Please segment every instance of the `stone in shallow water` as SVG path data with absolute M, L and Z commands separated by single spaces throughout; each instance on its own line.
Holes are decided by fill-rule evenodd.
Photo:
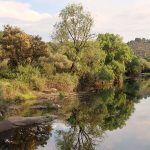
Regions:
M 39 124 L 40 124 L 54 120 L 53 119 L 53 117 L 40 116 L 38 117 L 14 117 L 8 118 L 8 120 L 1 121 L 0 124 L 0 132 L 2 132 L 15 128 L 23 126 L 25 126 Z
M 15 127 L 14 126 L 13 123 L 7 120 L 3 121 L 1 121 L 0 124 L 0 132 L 3 132 L 11 129 Z
M 34 105 L 36 106 L 32 106 L 31 109 L 47 109 L 49 107 L 40 105 Z

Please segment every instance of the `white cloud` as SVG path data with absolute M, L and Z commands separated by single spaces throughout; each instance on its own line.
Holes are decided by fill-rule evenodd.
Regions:
M 32 10 L 29 4 L 25 3 L 21 3 L 13 1 L 0 1 L 0 18 L 10 18 L 17 19 L 21 21 L 32 22 L 40 21 L 42 19 L 46 19 L 52 16 L 48 15 L 50 14 L 44 13 L 41 14 L 37 12 Z
M 30 34 L 38 34 L 44 38 L 44 40 L 49 40 L 50 38 L 50 33 L 52 29 L 53 25 L 57 19 L 57 16 L 51 16 L 50 14 L 46 13 L 40 13 L 36 11 L 32 10 L 31 6 L 27 3 L 24 3 L 18 2 L 14 0 L 10 0 L 2 1 L 0 0 L 0 28 L 1 30 L 2 26 L 8 24 L 18 26 Z
M 104 33 L 106 32 L 110 32 L 114 33 L 119 34 L 124 37 L 125 41 L 127 41 L 135 38 L 136 37 L 143 37 L 150 38 L 150 17 L 149 19 L 150 13 L 150 1 L 146 0 L 125 0 L 127 1 L 119 0 L 104 0 L 106 1 L 100 0 L 93 0 L 95 1 L 87 0 L 83 0 L 82 3 L 91 11 L 95 21 L 95 25 L 93 30 L 96 32 Z
M 70 3 L 82 3 L 91 13 L 94 18 L 95 22 L 93 29 L 93 32 L 100 33 L 110 32 L 112 33 L 119 34 L 124 37 L 125 41 L 133 39 L 136 37 L 141 37 L 150 38 L 150 17 L 149 19 L 150 13 L 150 0 L 125 0 L 127 1 L 119 0 L 65 0 L 61 0 L 62 4 L 62 8 L 66 6 L 63 5 Z M 5 24 L 10 24 L 19 26 L 31 34 L 39 34 L 46 40 L 50 39 L 49 37 L 52 30 L 53 25 L 54 25 L 58 18 L 58 11 L 56 10 L 55 16 L 48 13 L 40 13 L 32 9 L 31 5 L 29 5 L 28 0 L 26 3 L 20 2 L 16 0 L 0 0 L 0 27 Z M 58 3 L 60 3 L 60 0 L 37 0 L 43 6 L 47 4 L 51 5 L 53 12 Z M 36 6 L 36 0 L 34 1 Z

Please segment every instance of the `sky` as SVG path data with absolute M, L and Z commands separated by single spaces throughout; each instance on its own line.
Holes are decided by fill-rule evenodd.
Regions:
M 50 36 L 54 29 L 53 25 L 60 20 L 58 16 L 60 11 L 67 5 L 73 3 L 80 3 L 84 6 L 85 10 L 90 11 L 92 16 L 94 19 L 94 24 L 92 30 L 93 33 L 104 33 L 108 32 L 111 33 L 118 34 L 123 38 L 125 42 L 132 40 L 137 37 L 144 38 L 150 38 L 150 0 L 0 0 L 0 30 L 3 30 L 3 25 L 9 24 L 11 25 L 20 27 L 21 29 L 30 34 L 36 35 L 40 35 L 45 41 L 50 41 Z

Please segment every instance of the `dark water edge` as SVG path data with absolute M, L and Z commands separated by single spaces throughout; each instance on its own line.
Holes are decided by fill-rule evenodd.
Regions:
M 56 108 L 52 107 L 48 102 L 43 102 L 41 109 L 30 109 L 35 108 L 32 103 L 30 104 L 26 104 L 18 103 L 14 108 L 16 109 L 9 109 L 1 105 L 1 110 L 5 110 L 3 115 L 1 117 L 1 121 L 5 120 L 10 117 L 19 116 L 27 117 L 40 116 L 57 116 L 57 118 L 53 121 L 14 128 L 10 130 L 0 133 L 0 150 L 58 150 L 105 150 L 135 150 L 150 150 L 150 116 L 149 118 L 150 111 L 150 79 L 146 78 L 148 79 L 131 80 L 126 81 L 123 87 L 114 87 L 109 89 L 105 89 L 98 91 L 94 93 L 83 94 L 70 99 L 61 99 L 59 103 L 60 107 Z

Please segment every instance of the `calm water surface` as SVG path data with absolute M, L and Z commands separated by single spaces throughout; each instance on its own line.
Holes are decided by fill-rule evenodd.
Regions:
M 36 111 L 31 110 L 26 108 L 20 112 L 7 112 L 6 117 L 19 113 L 22 116 L 29 116 L 54 114 L 58 116 L 58 119 L 53 121 L 52 123 L 15 129 L 4 133 L 0 133 L 0 150 L 68 150 L 150 150 L 150 80 L 148 79 L 145 80 L 141 79 L 137 81 L 127 81 L 124 86 L 119 88 L 117 87 L 110 89 L 101 90 L 96 93 L 89 93 L 70 101 L 65 99 L 62 104 L 62 108 L 58 110 Z

